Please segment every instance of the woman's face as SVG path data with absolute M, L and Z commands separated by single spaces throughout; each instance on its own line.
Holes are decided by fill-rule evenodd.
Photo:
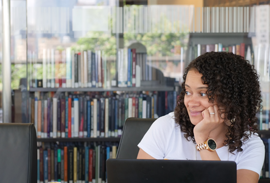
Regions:
M 194 69 L 189 71 L 186 78 L 185 87 L 186 93 L 184 99 L 184 103 L 188 112 L 190 118 L 191 124 L 196 125 L 203 119 L 202 112 L 203 111 L 209 107 L 213 105 L 214 104 L 210 102 L 206 93 L 207 91 L 208 85 L 202 83 L 202 78 L 201 80 L 202 75 L 196 70 Z

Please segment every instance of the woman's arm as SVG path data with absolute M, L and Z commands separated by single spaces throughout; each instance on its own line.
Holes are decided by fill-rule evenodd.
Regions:
M 237 183 L 258 183 L 259 177 L 259 175 L 255 172 L 250 170 L 244 169 L 240 169 L 238 170 L 237 171 Z
M 156 159 L 154 158 L 141 149 L 140 149 L 137 156 L 137 159 Z

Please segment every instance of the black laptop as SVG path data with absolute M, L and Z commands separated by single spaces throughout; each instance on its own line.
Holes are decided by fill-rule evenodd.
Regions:
M 107 173 L 108 183 L 205 183 L 236 183 L 236 163 L 232 161 L 213 161 L 191 160 L 146 160 L 108 159 L 106 163 L 107 165 Z

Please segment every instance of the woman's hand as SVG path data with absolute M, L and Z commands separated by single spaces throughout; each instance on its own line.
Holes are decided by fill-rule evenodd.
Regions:
M 221 115 L 217 105 L 212 105 L 214 106 L 211 106 L 207 109 L 202 112 L 203 120 L 198 123 L 194 128 L 194 136 L 197 143 L 201 143 L 205 141 L 209 136 L 210 133 L 224 122 L 224 118 L 223 114 Z

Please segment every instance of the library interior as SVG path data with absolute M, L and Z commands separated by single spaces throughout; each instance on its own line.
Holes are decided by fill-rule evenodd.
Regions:
M 0 66 L 1 70 L 0 85 L 0 183 L 18 182 L 23 183 L 104 183 L 139 182 L 143 183 L 162 182 L 207 182 L 270 183 L 270 6 L 270 0 L 0 0 Z

